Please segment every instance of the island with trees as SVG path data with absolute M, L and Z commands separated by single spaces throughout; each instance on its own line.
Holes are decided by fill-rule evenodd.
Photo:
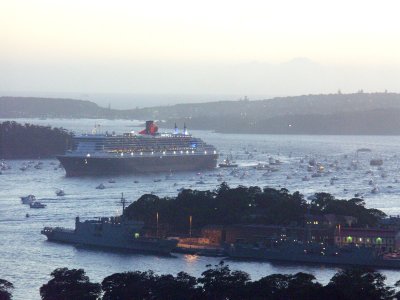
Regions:
M 161 197 L 151 194 L 145 194 L 126 208 L 124 213 L 125 217 L 143 221 L 148 228 L 155 228 L 158 214 L 158 222 L 171 233 L 180 233 L 187 232 L 189 216 L 192 216 L 192 227 L 199 229 L 209 224 L 218 225 L 249 224 L 264 225 L 280 225 L 285 226 L 289 225 L 304 226 L 306 214 L 318 215 L 329 214 L 352 216 L 357 219 L 357 227 L 372 227 L 377 225 L 380 219 L 386 216 L 384 212 L 371 208 L 366 208 L 364 200 L 359 198 L 353 198 L 348 200 L 338 199 L 328 193 L 316 193 L 311 201 L 307 202 L 303 195 L 298 192 L 290 193 L 286 188 L 276 189 L 268 187 L 262 188 L 255 186 L 246 187 L 240 186 L 231 189 L 227 183 L 222 183 L 215 191 L 204 191 L 185 189 L 175 197 Z
M 14 121 L 7 121 L 0 123 L 0 159 L 27 159 L 50 158 L 58 154 L 63 154 L 72 144 L 72 133 L 62 128 L 53 128 L 49 126 L 42 126 L 30 124 L 20 124 Z

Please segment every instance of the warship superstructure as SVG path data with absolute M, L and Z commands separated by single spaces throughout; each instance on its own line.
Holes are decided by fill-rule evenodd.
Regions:
M 282 240 L 271 240 L 269 245 L 253 245 L 240 243 L 236 243 L 228 245 L 226 250 L 229 256 L 233 258 L 248 259 L 254 259 L 285 262 L 296 263 L 309 263 L 313 264 L 365 266 L 375 268 L 389 268 L 400 269 L 400 257 L 393 255 L 380 253 L 374 248 L 364 246 L 352 245 L 340 247 L 332 245 L 327 245 L 323 243 Z
M 129 220 L 123 215 L 115 217 L 102 217 L 95 219 L 82 221 L 77 216 L 75 220 L 75 229 L 70 229 L 59 227 L 46 227 L 40 232 L 47 237 L 49 241 L 74 244 L 76 245 L 93 246 L 103 248 L 112 248 L 127 251 L 164 254 L 170 254 L 171 250 L 176 247 L 178 241 L 173 239 L 167 239 L 156 237 L 146 237 L 143 233 L 143 222 Z M 122 196 L 121 202 L 123 203 L 123 210 L 124 212 L 125 200 Z

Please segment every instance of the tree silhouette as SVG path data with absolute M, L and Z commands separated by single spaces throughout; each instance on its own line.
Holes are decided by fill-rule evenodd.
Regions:
M 250 278 L 249 274 L 241 271 L 231 271 L 228 265 L 225 265 L 224 261 L 221 261 L 219 264 L 214 266 L 214 268 L 210 268 L 202 273 L 202 275 L 197 281 L 202 285 L 204 296 L 208 299 L 245 299 L 247 292 L 246 284 L 249 282 Z
M 13 284 L 4 279 L 0 279 L 0 300 L 8 300 L 12 299 L 12 294 L 11 292 L 14 288 Z
M 20 124 L 13 121 L 7 121 L 0 124 L 0 158 L 7 159 L 34 158 L 43 158 L 52 157 L 58 154 L 63 154 L 67 148 L 71 146 L 72 142 L 72 133 L 62 128 L 52 128 L 49 126 L 43 126 L 28 124 Z
M 78 269 L 58 268 L 51 273 L 52 279 L 48 283 L 43 285 L 40 289 L 40 295 L 43 300 L 95 300 L 101 295 L 101 285 L 97 283 L 91 283 L 88 276 L 85 275 L 85 271 L 82 269 Z
M 249 283 L 249 290 L 251 294 L 251 299 L 269 299 L 273 300 L 288 299 L 294 299 L 303 300 L 319 299 L 322 291 L 322 287 L 319 283 L 315 282 L 315 278 L 313 275 L 300 272 L 294 275 L 278 274 L 274 274 L 264 277 L 257 281 Z
M 385 285 L 385 276 L 379 273 L 369 269 L 357 268 L 352 268 L 339 271 L 333 276 L 329 283 L 325 288 L 325 299 L 329 300 L 338 299 L 348 300 L 357 299 L 371 300 L 380 299 L 392 299 L 394 292 L 392 288 Z
M 144 272 L 136 271 L 134 272 L 116 273 L 104 278 L 101 285 L 104 292 L 102 299 L 105 300 L 134 300 L 151 299 L 151 290 L 154 285 L 155 277 L 154 273 L 152 271 Z
M 156 228 L 156 215 L 159 215 L 159 223 L 174 233 L 188 233 L 188 217 L 193 216 L 193 229 L 199 229 L 207 225 L 257 224 L 264 225 L 284 225 L 295 224 L 300 225 L 304 224 L 304 217 L 307 211 L 320 215 L 325 214 L 332 214 L 352 216 L 358 219 L 357 226 L 373 226 L 385 215 L 382 211 L 375 209 L 367 209 L 362 199 L 355 198 L 348 200 L 340 200 L 327 193 L 317 193 L 315 198 L 309 205 L 305 200 L 302 194 L 298 192 L 291 193 L 286 189 L 262 188 L 255 186 L 230 188 L 226 183 L 222 183 L 216 191 L 200 191 L 188 189 L 183 190 L 175 197 L 160 197 L 153 195 L 145 194 L 128 206 L 125 212 L 126 217 L 143 221 L 148 228 Z
M 196 278 L 191 276 L 184 272 L 179 272 L 175 278 L 173 275 L 162 275 L 157 277 L 155 281 L 154 285 L 152 289 L 152 299 L 157 300 L 178 300 L 201 299 L 201 289 L 196 288 L 197 282 Z

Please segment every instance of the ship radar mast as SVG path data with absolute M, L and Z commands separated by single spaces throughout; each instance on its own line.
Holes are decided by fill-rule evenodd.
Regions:
M 184 123 L 184 129 L 183 133 L 184 135 L 188 135 L 187 126 L 186 128 L 186 123 Z
M 95 123 L 94 128 L 92 130 L 92 134 L 97 134 L 99 132 L 100 128 L 100 124 Z
M 179 132 L 178 128 L 176 123 L 175 122 L 174 130 L 174 134 L 178 134 Z
M 122 216 L 124 215 L 125 207 L 125 206 L 127 202 L 125 198 L 124 197 L 123 193 L 121 193 L 121 198 L 120 202 L 121 202 L 123 208 L 122 212 Z

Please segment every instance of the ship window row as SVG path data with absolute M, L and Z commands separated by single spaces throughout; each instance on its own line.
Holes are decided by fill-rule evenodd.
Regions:
M 109 150 L 106 152 L 113 153 L 133 153 L 131 154 L 153 153 L 174 154 L 193 153 L 191 154 L 198 153 L 203 153 L 208 154 L 206 153 L 212 154 L 212 153 L 216 154 L 216 150 L 214 148 L 206 149 L 201 149 L 181 148 L 177 150 L 157 149 L 115 149 Z
M 128 141 L 105 141 L 104 143 L 100 143 L 98 144 L 103 144 L 107 146 L 117 146 L 121 145 L 138 146 L 143 145 L 141 146 L 152 145 L 161 145 L 170 146 L 174 145 L 179 146 L 190 146 L 194 147 L 204 145 L 206 144 L 203 142 L 193 142 L 189 141 L 181 142 L 169 141 L 171 140 L 165 141 L 134 141 L 130 140 Z
M 357 243 L 376 244 L 380 244 L 384 243 L 389 244 L 394 244 L 394 239 L 390 238 L 384 238 L 378 237 L 374 238 L 370 238 L 356 237 L 348 236 L 346 237 L 341 237 L 343 238 L 337 237 L 336 236 L 336 240 L 337 242 L 350 243 Z
M 123 152 L 129 151 L 133 152 L 150 151 L 179 151 L 183 150 L 184 151 L 188 150 L 190 151 L 198 149 L 203 150 L 214 150 L 213 146 L 206 145 L 202 145 L 194 147 L 187 145 L 182 146 L 172 145 L 110 145 L 87 143 L 80 143 L 74 146 L 74 150 L 83 151 L 125 151 Z

